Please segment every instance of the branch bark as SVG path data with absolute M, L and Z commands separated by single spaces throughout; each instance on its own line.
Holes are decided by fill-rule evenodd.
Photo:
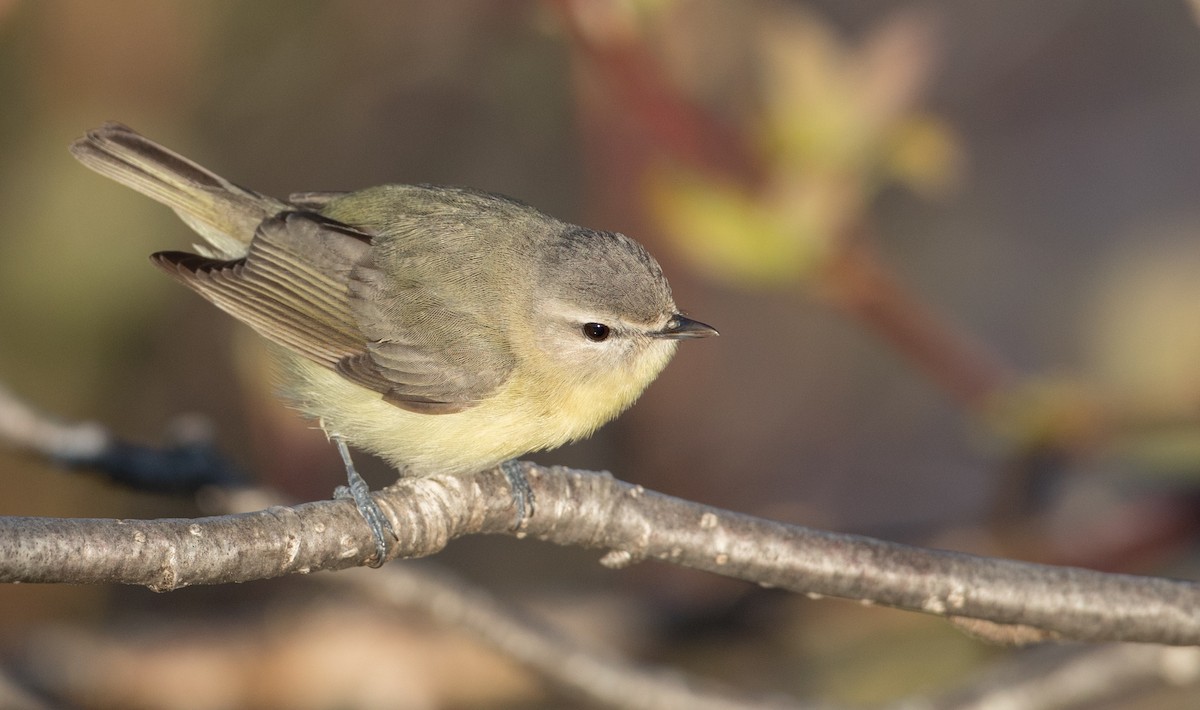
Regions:
M 498 469 L 466 477 L 435 477 L 403 480 L 375 496 L 401 535 L 393 551 L 400 558 L 433 555 L 455 538 L 471 534 L 516 534 L 556 543 L 608 550 L 602 561 L 613 567 L 654 559 L 814 596 L 832 596 L 933 614 L 1029 626 L 1065 639 L 1092 641 L 1133 641 L 1200 646 L 1200 584 L 1019 562 L 909 546 L 853 535 L 827 532 L 760 519 L 667 496 L 596 473 L 523 464 L 537 501 L 535 511 L 519 530 L 511 530 L 514 513 L 508 480 Z M 197 584 L 219 584 L 360 565 L 372 552 L 369 534 L 350 501 L 332 500 L 293 506 L 277 506 L 253 513 L 186 520 L 128 520 L 0 518 L 0 582 L 133 583 L 161 591 Z

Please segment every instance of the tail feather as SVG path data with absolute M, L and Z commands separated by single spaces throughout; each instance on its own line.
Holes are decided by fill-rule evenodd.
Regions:
M 234 260 L 245 255 L 256 228 L 264 220 L 288 208 L 285 203 L 233 184 L 190 160 L 148 139 L 122 124 L 111 122 L 91 131 L 71 145 L 72 154 L 86 166 L 170 207 L 208 242 L 207 256 Z

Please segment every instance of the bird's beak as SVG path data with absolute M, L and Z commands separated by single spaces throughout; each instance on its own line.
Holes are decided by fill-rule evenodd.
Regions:
M 656 337 L 674 340 L 700 338 L 719 335 L 718 331 L 711 326 L 675 313 L 661 331 L 651 333 Z

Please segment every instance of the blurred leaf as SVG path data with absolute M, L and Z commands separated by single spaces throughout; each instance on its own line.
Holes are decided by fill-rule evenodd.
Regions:
M 1115 443 L 1119 453 L 1138 462 L 1138 472 L 1141 477 L 1160 479 L 1174 479 L 1195 480 L 1200 478 L 1200 427 L 1193 424 L 1165 428 L 1159 431 L 1143 432 L 1117 439 Z
M 1025 381 L 997 398 L 990 405 L 986 420 L 997 435 L 1019 449 L 1028 450 L 1047 444 L 1064 445 L 1077 444 L 1096 437 L 1107 425 L 1107 416 L 1111 408 L 1110 404 L 1101 400 L 1089 386 L 1076 381 L 1059 378 L 1039 378 Z
M 849 75 L 848 57 L 829 28 L 801 14 L 785 22 L 769 26 L 765 32 L 761 65 L 765 78 L 763 86 L 764 113 L 759 138 L 759 144 L 767 160 L 778 166 L 786 166 L 809 173 L 826 169 L 844 169 L 859 162 L 863 149 L 861 139 L 865 132 L 862 113 L 856 109 L 855 82 Z
M 1190 220 L 1174 225 L 1154 227 L 1136 226 L 1133 233 L 1139 238 L 1135 246 L 1115 252 L 1096 276 L 1092 321 L 1084 332 L 1089 350 L 1090 368 L 1095 376 L 1129 397 L 1192 409 L 1200 393 L 1200 279 L 1200 250 L 1195 246 L 1200 223 Z
M 767 161 L 808 174 L 868 175 L 876 171 L 875 166 L 887 162 L 890 146 L 905 142 L 913 128 L 934 128 L 918 124 L 926 118 L 913 115 L 931 70 L 934 45 L 928 17 L 905 14 L 888 19 L 856 45 L 838 36 L 830 26 L 806 14 L 791 12 L 772 17 L 765 31 L 761 58 L 764 107 L 760 143 Z M 928 157 L 930 161 L 950 155 L 942 150 Z M 948 135 L 948 128 L 939 124 L 937 128 Z
M 886 173 L 910 189 L 926 198 L 943 198 L 958 183 L 962 169 L 963 157 L 960 145 L 952 130 L 942 121 L 932 116 L 925 115 L 914 117 L 897 127 L 891 138 L 884 160 Z
M 761 201 L 741 187 L 726 181 L 705 178 L 698 174 L 679 169 L 661 169 L 651 173 L 649 193 L 652 207 L 671 235 L 679 241 L 682 251 L 699 268 L 716 277 L 767 285 L 793 282 L 812 269 L 822 250 L 815 235 L 816 219 L 802 209 L 788 212 Z
M 941 196 L 952 188 L 961 172 L 961 150 L 948 125 L 915 109 L 930 72 L 933 42 L 927 18 L 917 15 L 896 15 L 858 42 L 849 42 L 813 16 L 791 10 L 764 14 L 760 32 L 744 39 L 756 45 L 761 92 L 758 115 L 745 130 L 765 178 L 753 185 L 713 176 L 681 163 L 650 171 L 648 195 L 653 213 L 693 263 L 714 277 L 755 286 L 786 284 L 813 276 L 862 220 L 866 207 L 885 183 L 895 180 L 925 196 Z

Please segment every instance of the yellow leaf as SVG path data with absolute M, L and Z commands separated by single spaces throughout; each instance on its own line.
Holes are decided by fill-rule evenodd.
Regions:
M 821 242 L 794 215 L 758 201 L 739 186 L 675 169 L 651 170 L 648 194 L 653 212 L 685 256 L 706 272 L 722 279 L 750 283 L 755 285 L 792 283 L 810 272 L 824 250 L 817 247 Z
M 963 156 L 959 144 L 951 129 L 941 121 L 931 116 L 918 116 L 909 119 L 897 127 L 890 141 L 890 149 L 885 160 L 885 169 L 889 175 L 922 196 L 932 198 L 945 196 L 958 182 L 962 171 Z

